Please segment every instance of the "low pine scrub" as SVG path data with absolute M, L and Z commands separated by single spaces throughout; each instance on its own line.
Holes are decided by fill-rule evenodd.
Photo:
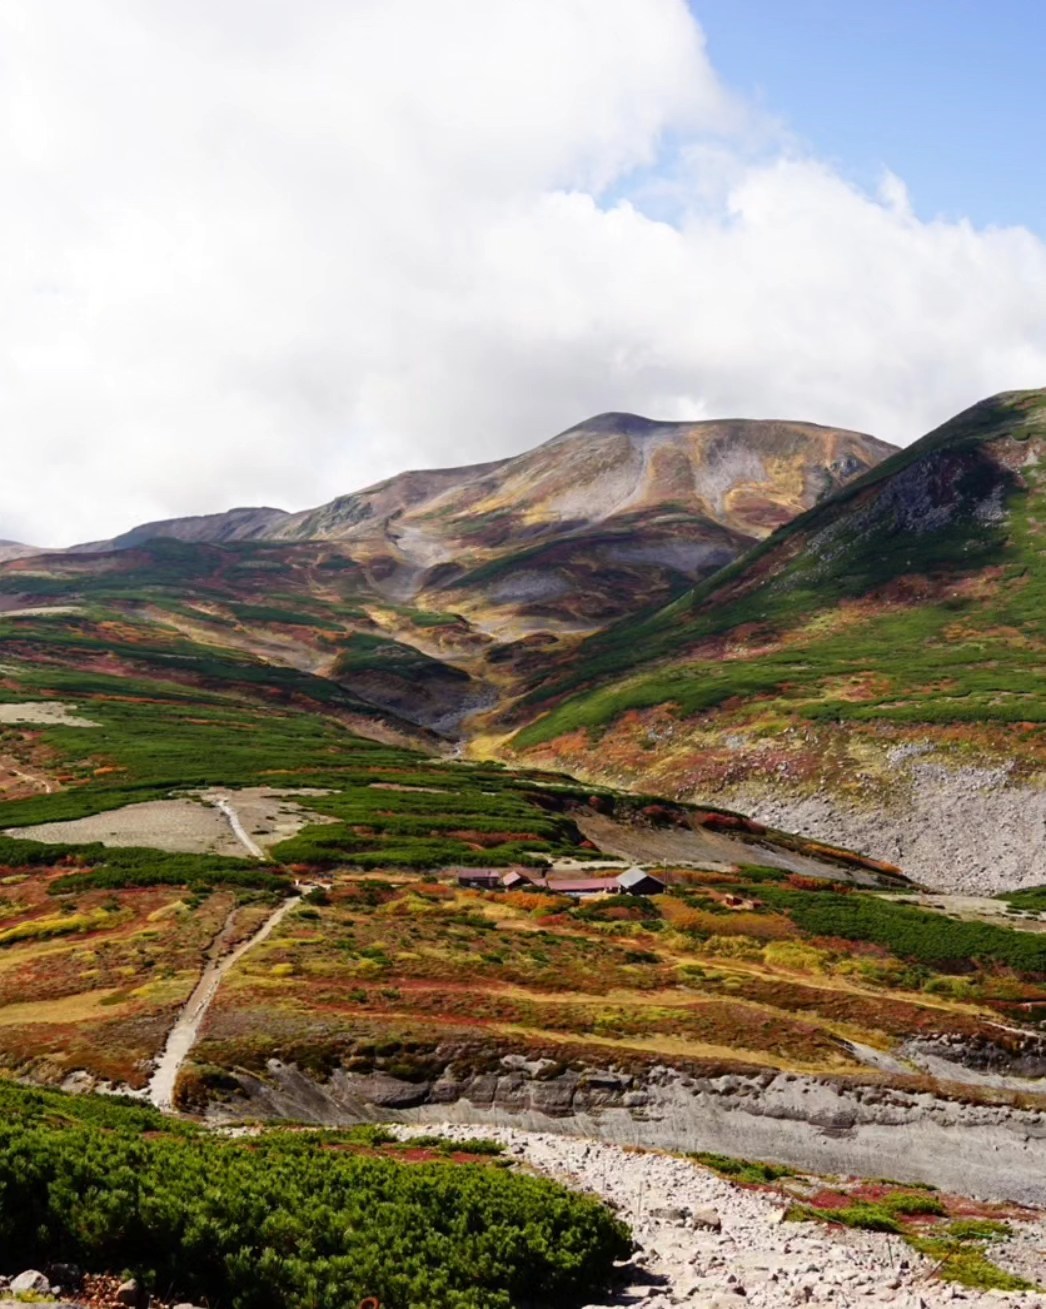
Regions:
M 872 942 L 890 950 L 894 955 L 945 971 L 969 971 L 972 962 L 1007 966 L 1024 975 L 1040 976 L 1046 973 L 1046 938 L 986 923 L 959 921 L 905 904 L 892 902 L 870 894 L 811 893 L 766 886 L 759 893 L 773 908 L 786 911 L 803 932 L 822 937 Z
M 632 1249 L 627 1229 L 600 1204 L 549 1182 L 484 1165 L 406 1164 L 342 1152 L 332 1136 L 271 1131 L 247 1140 L 220 1139 L 137 1108 L 28 1090 L 0 1085 L 0 1261 L 9 1266 L 61 1260 L 100 1270 L 131 1269 L 152 1288 L 238 1309 L 342 1309 L 371 1295 L 389 1309 L 506 1309 L 513 1304 L 580 1305 L 607 1284 L 613 1262 Z

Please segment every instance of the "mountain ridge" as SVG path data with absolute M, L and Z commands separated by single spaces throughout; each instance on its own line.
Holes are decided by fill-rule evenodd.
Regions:
M 780 822 L 817 810 L 817 833 L 827 839 L 861 839 L 870 851 L 925 875 L 944 848 L 960 854 L 946 816 L 933 817 L 933 783 L 943 804 L 958 806 L 977 876 L 1041 881 L 1039 822 L 1046 817 L 1040 722 L 1046 721 L 1043 524 L 1046 391 L 1007 392 L 974 405 L 795 519 L 666 609 L 634 622 L 627 618 L 577 647 L 569 667 L 551 672 L 513 710 L 512 721 L 525 725 L 514 742 L 526 756 L 585 771 L 588 734 L 598 735 L 606 775 L 684 795 L 691 787 Z M 1021 834 L 1017 841 L 993 840 L 988 777 L 991 793 Z M 655 753 L 636 748 L 648 732 L 662 741 Z M 877 822 L 872 809 L 885 805 L 897 816 Z M 921 816 L 917 825 L 904 820 L 905 803 Z M 965 769 L 976 765 L 985 778 L 979 785 Z
M 112 538 L 73 546 L 62 552 L 71 554 L 102 553 L 116 549 L 130 549 L 154 539 L 165 538 L 187 541 L 216 542 L 242 540 L 265 539 L 270 529 L 290 515 L 286 510 L 263 506 L 255 507 L 244 506 L 209 514 L 184 516 L 165 520 L 157 520 L 138 525 Z
M 388 601 L 436 610 L 452 608 L 500 637 L 518 638 L 545 627 L 591 631 L 616 616 L 673 595 L 726 564 L 756 540 L 886 457 L 895 448 L 864 434 L 821 425 L 769 420 L 669 422 L 611 413 L 584 420 L 523 454 L 481 464 L 405 472 L 295 514 L 265 506 L 145 523 L 117 536 L 56 553 L 97 555 L 140 547 L 166 537 L 188 543 L 323 542 L 344 547 L 365 573 L 370 589 Z

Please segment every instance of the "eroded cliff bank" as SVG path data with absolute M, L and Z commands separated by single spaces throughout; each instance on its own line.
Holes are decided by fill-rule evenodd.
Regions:
M 817 1172 L 891 1177 L 903 1181 L 922 1182 L 969 1194 L 1046 1205 L 1046 1110 L 980 1102 L 877 1084 L 859 1084 L 774 1071 L 701 1074 L 657 1066 L 641 1071 L 565 1068 L 548 1060 L 507 1053 L 485 1071 L 456 1071 L 451 1061 L 432 1079 L 409 1081 L 384 1071 L 354 1072 L 339 1068 L 323 1081 L 311 1078 L 295 1066 L 271 1059 L 262 1074 L 237 1072 L 222 1102 L 209 1105 L 212 1119 L 281 1118 L 333 1126 L 370 1121 L 435 1122 L 500 1125 L 598 1138 L 615 1143 L 680 1150 L 701 1150 L 776 1161 Z
M 896 783 L 887 796 L 870 792 L 862 802 L 824 790 L 815 795 L 796 794 L 783 784 L 750 783 L 722 791 L 715 799 L 738 807 L 766 824 L 857 849 L 900 866 L 910 876 L 933 889 L 984 894 L 1042 884 L 1046 879 L 1046 786 L 1041 778 L 1023 782 L 1014 778 L 1012 765 L 972 766 L 934 760 L 896 758 Z

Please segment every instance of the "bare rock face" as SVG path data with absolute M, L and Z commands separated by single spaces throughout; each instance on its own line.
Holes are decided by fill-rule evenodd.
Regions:
M 869 795 L 865 801 L 822 791 L 816 795 L 795 795 L 784 784 L 749 783 L 722 791 L 716 798 L 752 813 L 771 826 L 846 846 L 901 866 L 910 877 L 932 889 L 955 893 L 988 895 L 1043 883 L 1040 853 L 1046 843 L 1046 778 L 1015 778 L 1012 764 L 976 765 L 935 758 L 917 750 L 895 750 L 890 761 L 893 772 L 890 796 Z
M 50 1294 L 51 1286 L 46 1276 L 37 1270 L 25 1270 L 17 1275 L 11 1280 L 10 1289 L 15 1296 L 31 1295 L 46 1296 Z
M 1023 1079 L 1035 1079 L 1041 1082 L 1046 1078 L 1046 1036 L 1030 1032 L 1014 1037 L 1014 1048 L 1006 1048 L 984 1036 L 964 1037 L 952 1034 L 914 1038 L 906 1043 L 903 1049 L 905 1055 L 929 1055 L 943 1059 L 962 1069 L 1006 1077 L 1012 1080 Z
M 770 1071 L 700 1075 L 660 1066 L 638 1072 L 622 1069 L 568 1069 L 518 1055 L 505 1055 L 494 1068 L 473 1072 L 454 1071 L 451 1051 L 445 1068 L 423 1081 L 406 1082 L 384 1074 L 360 1074 L 338 1069 L 323 1083 L 312 1080 L 295 1067 L 271 1060 L 263 1077 L 236 1073 L 241 1091 L 225 1104 L 211 1106 L 211 1117 L 226 1122 L 240 1117 L 285 1118 L 331 1126 L 373 1121 L 436 1122 L 507 1126 L 591 1137 L 616 1143 L 676 1150 L 701 1150 L 771 1160 L 818 1172 L 895 1177 L 963 1192 L 1034 1204 L 1046 1204 L 1046 1112 L 964 1101 L 927 1093 Z

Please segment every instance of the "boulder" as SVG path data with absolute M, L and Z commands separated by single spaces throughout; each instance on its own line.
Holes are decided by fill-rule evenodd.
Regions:
M 59 1288 L 70 1291 L 79 1291 L 83 1284 L 83 1271 L 77 1264 L 61 1262 L 47 1265 L 46 1275 L 53 1288 Z
M 695 1210 L 690 1216 L 690 1226 L 696 1230 L 703 1230 L 719 1232 L 722 1226 L 721 1218 L 717 1210 L 709 1207 Z
M 48 1279 L 40 1272 L 36 1270 L 25 1270 L 13 1278 L 10 1283 L 10 1290 L 13 1295 L 18 1296 L 28 1293 L 45 1296 L 49 1294 L 51 1289 Z
M 685 1225 L 690 1213 L 689 1209 L 671 1206 L 664 1207 L 652 1207 L 649 1211 L 649 1218 L 678 1225 Z

